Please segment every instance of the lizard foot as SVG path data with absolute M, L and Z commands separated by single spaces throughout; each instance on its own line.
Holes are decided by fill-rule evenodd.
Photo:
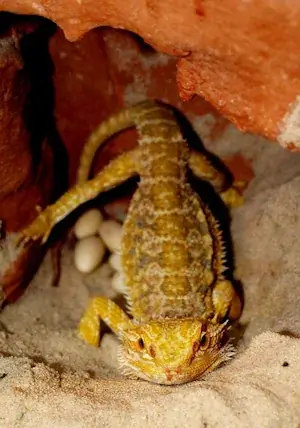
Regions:
M 78 329 L 78 333 L 79 337 L 91 345 L 98 346 L 100 339 L 100 318 L 119 336 L 122 336 L 123 331 L 132 326 L 130 320 L 123 310 L 112 301 L 104 297 L 95 297 L 90 300 L 87 308 L 80 321 Z
M 18 246 L 22 245 L 26 246 L 30 241 L 35 241 L 40 240 L 43 245 L 47 240 L 51 232 L 52 228 L 51 216 L 48 214 L 52 214 L 46 209 L 42 212 L 40 208 L 41 207 L 37 207 L 38 215 L 32 223 L 30 224 L 20 232 L 20 236 L 18 236 L 16 244 Z
M 90 345 L 95 346 L 99 346 L 100 338 L 100 320 L 99 318 L 92 309 L 91 304 L 88 309 L 81 318 L 80 323 L 78 327 L 78 335 L 80 339 L 81 339 Z
M 230 208 L 234 208 L 243 205 L 244 201 L 244 198 L 242 194 L 241 195 L 241 190 L 245 187 L 245 183 L 241 181 L 235 181 L 231 187 L 225 191 L 220 194 L 221 197 L 226 206 Z
M 242 310 L 242 305 L 241 301 L 234 288 L 231 282 L 225 279 L 223 280 L 218 280 L 215 285 L 213 291 L 212 299 L 215 310 L 215 314 L 214 321 L 216 322 L 223 318 L 227 315 L 233 321 L 239 318 L 241 314 Z

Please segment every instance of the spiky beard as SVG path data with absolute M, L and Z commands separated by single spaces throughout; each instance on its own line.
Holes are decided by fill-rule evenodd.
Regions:
M 163 385 L 176 385 L 198 380 L 233 358 L 236 353 L 235 347 L 229 341 L 219 349 L 214 352 L 216 353 L 211 352 L 211 362 L 197 375 L 193 375 L 193 371 L 188 368 L 182 373 L 177 373 L 178 377 L 169 382 L 163 373 L 155 376 L 155 367 L 154 359 L 147 361 L 150 370 L 154 375 L 148 375 L 128 361 L 128 355 L 122 343 L 119 345 L 118 354 L 118 360 L 121 373 L 128 378 L 136 380 L 141 379 L 150 382 Z M 201 351 L 198 351 L 195 357 L 200 356 Z M 190 365 L 191 369 L 192 369 L 193 364 Z

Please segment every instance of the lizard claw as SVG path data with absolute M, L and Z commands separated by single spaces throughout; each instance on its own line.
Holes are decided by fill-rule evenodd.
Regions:
M 41 214 L 42 210 L 42 207 L 40 205 L 36 205 L 35 208 L 36 211 L 38 215 Z

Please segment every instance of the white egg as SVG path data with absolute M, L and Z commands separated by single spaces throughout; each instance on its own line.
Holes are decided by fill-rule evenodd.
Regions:
M 116 253 L 112 253 L 109 258 L 108 261 L 109 265 L 115 270 L 120 272 L 122 270 L 121 261 L 121 255 Z
M 108 221 L 103 221 L 100 225 L 98 229 L 98 232 L 104 243 L 110 251 L 111 252 L 120 252 L 121 248 L 122 234 L 122 226 L 118 223 L 112 220 L 106 220 Z
M 111 285 L 113 289 L 117 292 L 121 294 L 125 294 L 126 293 L 126 289 L 125 284 L 123 277 L 119 272 L 115 272 L 111 280 Z
M 91 236 L 96 235 L 97 232 L 100 225 L 103 220 L 103 219 L 102 215 L 100 211 L 96 209 L 92 209 L 87 211 L 82 215 L 81 215 L 77 221 L 74 226 L 74 233 L 77 239 L 80 239 Z
M 99 266 L 105 254 L 105 247 L 103 243 L 99 237 L 91 236 L 82 239 L 77 242 L 74 249 L 74 262 L 75 266 L 80 272 L 85 273 L 90 273 Z

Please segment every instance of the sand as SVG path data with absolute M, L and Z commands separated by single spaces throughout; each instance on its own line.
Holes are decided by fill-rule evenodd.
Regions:
M 72 248 L 68 244 L 64 247 L 62 276 L 58 289 L 50 286 L 51 275 L 50 256 L 46 257 L 35 278 L 23 297 L 15 304 L 5 308 L 0 318 L 0 427 L 40 428 L 65 427 L 69 428 L 128 427 L 195 427 L 300 428 L 300 342 L 297 338 L 300 333 L 300 239 L 300 155 L 287 152 L 276 145 L 252 136 L 243 136 L 230 125 L 223 135 L 213 147 L 214 151 L 223 155 L 239 151 L 252 160 L 256 176 L 247 190 L 245 205 L 233 211 L 232 232 L 236 256 L 236 275 L 243 283 L 246 303 L 239 331 L 243 331 L 237 356 L 229 363 L 200 381 L 174 387 L 154 385 L 143 381 L 134 381 L 121 377 L 116 366 L 117 339 L 112 334 L 105 334 L 100 348 L 93 348 L 80 341 L 76 335 L 77 323 L 90 295 L 103 294 L 114 296 L 107 279 L 112 274 L 106 266 L 88 276 L 80 275 L 73 266 Z

